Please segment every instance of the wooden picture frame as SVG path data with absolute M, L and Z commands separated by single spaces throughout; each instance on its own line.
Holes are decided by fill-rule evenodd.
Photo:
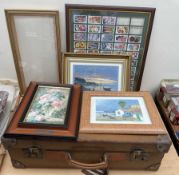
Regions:
M 66 4 L 66 37 L 67 43 L 66 47 L 68 52 L 82 53 L 86 53 L 119 54 L 130 54 L 132 57 L 131 69 L 130 82 L 130 90 L 140 90 L 141 81 L 143 73 L 150 38 L 153 22 L 155 12 L 155 8 L 135 7 L 124 7 L 104 6 L 86 5 L 82 5 Z
M 78 125 L 81 98 L 81 87 L 78 85 L 65 85 L 48 83 L 43 83 L 31 82 L 20 104 L 15 113 L 11 122 L 6 131 L 6 135 L 23 136 L 25 136 L 24 135 L 28 137 L 35 136 L 39 137 L 44 136 L 57 137 L 61 137 L 65 139 L 76 139 L 76 137 Z M 56 88 L 61 95 L 61 92 L 64 92 L 64 89 L 70 89 L 62 95 L 65 96 L 64 94 L 68 91 L 68 94 L 66 114 L 64 119 L 64 123 L 60 125 L 60 122 L 56 124 L 49 122 L 44 122 L 44 120 L 40 121 L 42 122 L 37 122 L 34 117 L 38 117 L 38 114 L 40 115 L 43 111 L 40 107 L 38 110 L 40 113 L 37 113 L 32 106 L 33 103 L 37 101 L 41 100 L 44 102 L 43 107 L 50 103 L 51 104 L 55 102 L 55 100 L 50 100 L 51 99 L 55 97 L 55 98 L 59 99 L 59 94 L 54 94 L 51 90 L 55 90 L 53 89 Z M 32 112 L 36 112 L 36 115 L 32 115 L 33 119 L 35 120 L 25 121 L 25 117 L 29 117 L 29 109 L 31 113 Z M 44 89 L 40 91 L 37 87 L 45 87 L 50 90 L 47 93 L 46 89 Z M 48 112 L 47 110 L 43 115 L 45 116 Z M 44 99 L 49 95 L 49 100 L 48 99 Z M 35 105 L 39 105 L 36 102 Z
M 79 133 L 82 134 L 96 134 L 94 133 L 109 134 L 109 133 L 116 134 L 156 134 L 156 130 L 158 134 L 163 134 L 166 132 L 163 124 L 154 102 L 151 96 L 148 92 L 89 92 L 83 92 L 82 107 L 80 125 L 80 129 Z M 98 102 L 94 103 L 95 99 Z
M 59 11 L 37 10 L 5 10 L 7 25 L 9 33 L 10 40 L 14 61 L 18 80 L 20 88 L 20 92 L 22 96 L 23 95 L 27 86 L 29 85 L 30 81 L 35 81 L 52 82 L 57 83 L 61 82 L 60 68 L 61 66 L 61 53 L 60 38 L 59 15 Z
M 122 55 L 112 55 L 86 54 L 64 53 L 63 56 L 63 74 L 64 72 L 63 78 L 63 82 L 69 84 L 79 84 L 82 86 L 83 90 L 102 91 L 124 91 L 128 90 L 129 85 L 130 63 L 130 56 Z

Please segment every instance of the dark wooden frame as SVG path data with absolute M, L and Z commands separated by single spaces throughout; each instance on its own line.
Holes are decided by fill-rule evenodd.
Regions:
M 21 119 L 23 115 L 25 110 L 28 105 L 33 94 L 37 86 L 37 82 L 31 82 L 25 93 L 25 94 L 19 106 L 14 114 L 13 118 L 6 131 L 5 135 L 8 137 L 14 137 L 33 136 L 42 137 L 40 136 L 53 137 L 59 137 L 67 139 L 76 139 L 77 131 L 78 131 L 79 119 L 80 111 L 81 105 L 80 107 L 81 101 L 81 87 L 78 85 L 73 85 L 72 87 L 69 110 L 69 115 L 67 123 L 67 127 L 65 128 L 62 126 L 55 127 L 50 125 L 50 126 L 29 125 L 19 126 L 19 122 Z
M 32 96 L 30 97 L 28 102 L 25 108 L 21 118 L 20 119 L 18 125 L 21 127 L 32 127 L 36 128 L 34 127 L 40 128 L 53 127 L 58 129 L 59 127 L 66 128 L 67 128 L 67 124 L 69 117 L 69 113 L 71 97 L 72 89 L 73 86 L 71 85 L 59 85 L 50 83 L 46 84 L 48 83 L 36 83 L 36 87 L 33 90 Z M 65 87 L 70 89 L 69 96 L 67 104 L 67 108 L 65 117 L 64 124 L 57 124 L 59 125 L 53 124 L 37 123 L 23 122 L 25 121 L 23 121 L 26 116 L 27 113 L 31 104 L 33 103 L 34 97 L 37 91 L 39 86 L 56 87 Z
M 84 13 L 92 15 L 97 13 L 106 12 L 110 17 L 109 13 L 116 14 L 120 12 L 121 13 L 130 15 L 137 14 L 143 14 L 145 18 L 149 19 L 147 20 L 145 26 L 142 27 L 147 27 L 146 32 L 147 33 L 142 33 L 142 38 L 143 46 L 139 52 L 139 60 L 137 65 L 136 66 L 136 72 L 134 80 L 132 80 L 132 76 L 131 75 L 130 88 L 132 90 L 140 90 L 140 87 L 143 73 L 148 49 L 151 32 L 155 13 L 155 8 L 137 7 L 124 7 L 104 6 L 86 5 L 82 5 L 74 4 L 76 5 L 70 4 L 66 4 L 65 9 L 66 7 L 66 39 L 67 43 L 66 44 L 67 50 L 68 52 L 72 52 L 75 50 L 70 46 L 71 44 L 73 35 L 71 33 L 72 24 L 73 25 L 71 21 L 72 17 L 72 12 L 73 10 L 77 11 L 81 11 Z

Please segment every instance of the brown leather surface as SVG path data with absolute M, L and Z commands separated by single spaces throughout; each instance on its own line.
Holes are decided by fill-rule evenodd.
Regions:
M 66 153 L 70 154 L 73 160 L 79 162 L 83 164 L 94 164 L 102 162 L 103 158 L 106 153 L 109 164 L 109 168 L 114 169 L 146 169 L 156 164 L 159 164 L 170 146 L 170 141 L 166 146 L 166 150 L 162 153 L 157 147 L 158 143 L 153 141 L 149 143 L 146 141 L 145 143 L 137 142 L 129 143 L 125 142 L 121 143 L 111 142 L 79 141 L 75 142 L 70 141 L 52 140 L 29 140 L 17 139 L 15 144 L 8 147 L 8 150 L 11 157 L 12 162 L 15 167 L 19 166 L 19 163 L 22 167 L 47 168 L 74 168 L 73 164 L 69 164 Z M 131 152 L 136 149 L 140 149 L 144 151 L 148 155 L 147 160 L 131 160 Z M 41 149 L 42 156 L 38 158 L 28 157 L 24 150 L 35 146 Z

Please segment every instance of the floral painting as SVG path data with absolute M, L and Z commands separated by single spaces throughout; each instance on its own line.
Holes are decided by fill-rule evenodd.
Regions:
M 67 111 L 68 103 L 70 95 L 70 90 L 72 90 L 68 87 L 58 87 L 52 86 L 54 87 L 46 86 L 38 86 L 38 87 L 32 101 L 25 117 L 23 121 L 24 122 L 32 123 L 36 124 L 40 123 L 41 124 L 45 124 L 64 125 L 65 123 L 66 115 Z
M 116 124 L 114 123 L 137 124 L 148 124 L 150 123 L 150 119 L 143 99 L 139 97 L 92 97 L 91 106 L 92 106 L 91 117 L 91 121 L 95 123 L 107 123 L 112 124 L 110 123 Z

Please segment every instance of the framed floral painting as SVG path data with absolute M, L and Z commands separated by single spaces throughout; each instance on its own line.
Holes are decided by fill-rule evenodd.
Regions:
M 15 113 L 14 114 L 12 119 L 6 131 L 6 135 L 13 135 L 29 137 L 56 137 L 58 138 L 75 140 L 77 137 L 79 122 L 81 103 L 81 85 L 67 85 L 51 83 L 43 83 L 39 82 L 31 81 Z

